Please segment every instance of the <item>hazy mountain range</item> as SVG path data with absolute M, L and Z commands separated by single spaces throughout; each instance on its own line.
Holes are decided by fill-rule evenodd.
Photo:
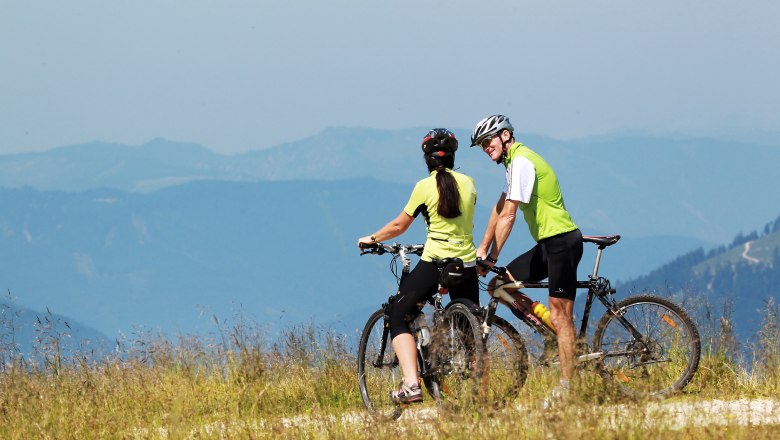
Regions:
M 5 255 L 1 278 L 17 307 L 45 308 L 96 329 L 109 337 L 138 325 L 170 332 L 207 332 L 213 330 L 212 316 L 225 317 L 241 312 L 269 326 L 312 320 L 350 330 L 395 289 L 387 257 L 357 257 L 356 237 L 371 233 L 400 212 L 415 181 L 426 175 L 418 145 L 422 129 L 392 131 L 338 128 L 295 143 L 234 156 L 219 155 L 199 146 L 157 139 L 141 147 L 99 143 L 58 148 L 44 152 L 0 156 L 0 239 Z M 568 208 L 585 234 L 621 233 L 625 238 L 605 254 L 601 273 L 618 280 L 636 279 L 699 247 L 709 249 L 732 240 L 738 233 L 755 229 L 778 215 L 778 197 L 771 193 L 780 177 L 774 168 L 780 161 L 780 148 L 703 139 L 668 139 L 634 136 L 567 141 L 528 136 L 521 139 L 546 157 L 560 176 Z M 468 133 L 456 132 L 463 141 L 457 157 L 460 170 L 475 177 L 480 196 L 475 228 L 478 241 L 490 206 L 501 192 L 503 168 L 490 162 L 481 151 L 468 148 Z M 519 224 L 509 244 L 517 253 L 532 246 L 523 225 Z M 420 220 L 402 240 L 419 243 L 425 236 Z M 590 271 L 594 253 L 588 248 L 579 272 L 582 277 Z
M 555 168 L 561 180 L 568 207 L 576 214 L 575 220 L 585 229 L 620 232 L 625 235 L 643 237 L 663 235 L 694 238 L 713 245 L 728 241 L 737 233 L 755 229 L 757 224 L 778 216 L 778 204 L 764 195 L 779 182 L 775 166 L 780 160 L 780 147 L 703 138 L 666 138 L 632 135 L 565 141 L 530 135 L 517 135 L 528 145 L 544 156 Z M 43 190 L 79 191 L 103 187 L 135 192 L 146 192 L 194 180 L 263 181 L 373 179 L 410 185 L 425 174 L 419 147 L 422 129 L 390 131 L 353 128 L 334 128 L 310 138 L 268 149 L 230 156 L 216 154 L 200 146 L 157 139 L 139 147 L 100 143 L 63 147 L 44 152 L 0 156 L 0 187 L 32 187 Z M 462 141 L 456 165 L 476 179 L 482 204 L 493 204 L 502 186 L 502 170 L 479 151 L 468 147 L 468 133 L 456 131 Z

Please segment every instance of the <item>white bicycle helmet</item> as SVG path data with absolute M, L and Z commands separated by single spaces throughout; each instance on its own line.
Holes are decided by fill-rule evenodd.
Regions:
M 502 115 L 494 115 L 487 117 L 478 122 L 473 132 L 471 139 L 471 146 L 479 145 L 485 139 L 494 136 L 505 129 L 513 133 L 514 129 L 507 117 Z

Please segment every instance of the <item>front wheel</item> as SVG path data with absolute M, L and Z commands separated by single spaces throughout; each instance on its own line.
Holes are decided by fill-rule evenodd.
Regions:
M 614 313 L 609 309 L 598 323 L 594 336 L 594 351 L 603 353 L 600 368 L 603 378 L 614 381 L 625 394 L 640 397 L 668 396 L 682 390 L 692 378 L 698 367 L 700 356 L 700 338 L 697 328 L 686 312 L 677 304 L 667 299 L 653 295 L 637 295 L 618 302 Z
M 362 333 L 358 350 L 358 376 L 360 392 L 364 403 L 369 412 L 379 419 L 396 419 L 401 415 L 403 408 L 392 403 L 389 398 L 389 391 L 395 389 L 401 381 L 403 376 L 395 353 L 392 348 L 390 332 L 386 322 L 384 310 L 380 309 L 373 313 L 366 324 Z

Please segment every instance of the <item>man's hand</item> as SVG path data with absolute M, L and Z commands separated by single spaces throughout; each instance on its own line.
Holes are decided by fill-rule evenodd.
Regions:
M 476 268 L 478 276 L 485 277 L 489 271 L 489 269 L 493 267 L 494 263 L 491 262 L 478 256 L 477 259 L 477 266 Z

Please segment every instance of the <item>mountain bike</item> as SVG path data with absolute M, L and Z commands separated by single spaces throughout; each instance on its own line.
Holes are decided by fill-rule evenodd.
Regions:
M 443 306 L 442 299 L 447 292 L 447 286 L 440 284 L 437 291 L 433 292 L 426 302 L 434 309 L 430 320 L 421 309 L 415 316 L 409 317 L 410 325 L 417 347 L 417 358 L 419 375 L 428 393 L 435 401 L 440 409 L 458 409 L 473 402 L 474 390 L 479 382 L 482 369 L 482 343 L 480 326 L 477 318 L 471 311 L 478 307 L 466 299 L 456 299 Z M 379 419 L 398 419 L 405 407 L 392 403 L 389 398 L 389 392 L 397 387 L 403 376 L 391 342 L 389 319 L 390 306 L 396 299 L 397 293 L 390 296 L 382 306 L 370 316 L 362 332 L 358 349 L 358 381 L 363 402 L 370 413 Z M 400 284 L 410 271 L 410 255 L 422 255 L 424 245 L 375 244 L 361 246 L 364 250 L 361 254 L 393 254 L 391 270 Z M 443 271 L 450 259 L 437 262 L 437 267 Z M 401 274 L 397 275 L 397 261 L 400 257 L 403 266 Z
M 697 370 L 701 351 L 699 331 L 693 321 L 681 306 L 667 298 L 648 294 L 635 295 L 617 302 L 614 298 L 615 290 L 608 279 L 598 275 L 602 254 L 606 248 L 618 242 L 620 235 L 606 236 L 583 236 L 583 242 L 596 244 L 598 248 L 593 272 L 586 281 L 577 281 L 577 289 L 588 289 L 581 324 L 577 337 L 577 363 L 594 362 L 603 379 L 616 383 L 621 391 L 634 397 L 654 397 L 667 396 L 680 391 L 688 384 Z M 529 308 L 530 298 L 518 290 L 513 296 L 507 289 L 549 289 L 549 282 L 522 282 L 509 280 L 505 267 L 494 267 L 490 269 L 499 276 L 487 307 L 475 310 L 481 317 L 486 349 L 485 368 L 483 372 L 484 382 L 489 388 L 486 392 L 492 395 L 516 393 L 518 384 L 514 379 L 517 367 L 496 362 L 493 357 L 501 358 L 504 354 L 500 334 L 497 338 L 490 335 L 491 324 L 496 323 L 495 313 L 499 302 L 504 303 L 524 323 L 543 338 L 546 347 L 538 362 L 543 365 L 556 364 L 557 345 L 554 327 L 546 323 Z M 587 331 L 589 318 L 594 299 L 598 299 L 607 309 L 596 325 L 592 346 L 587 344 Z M 527 368 L 527 359 L 513 359 L 523 364 L 519 368 Z

